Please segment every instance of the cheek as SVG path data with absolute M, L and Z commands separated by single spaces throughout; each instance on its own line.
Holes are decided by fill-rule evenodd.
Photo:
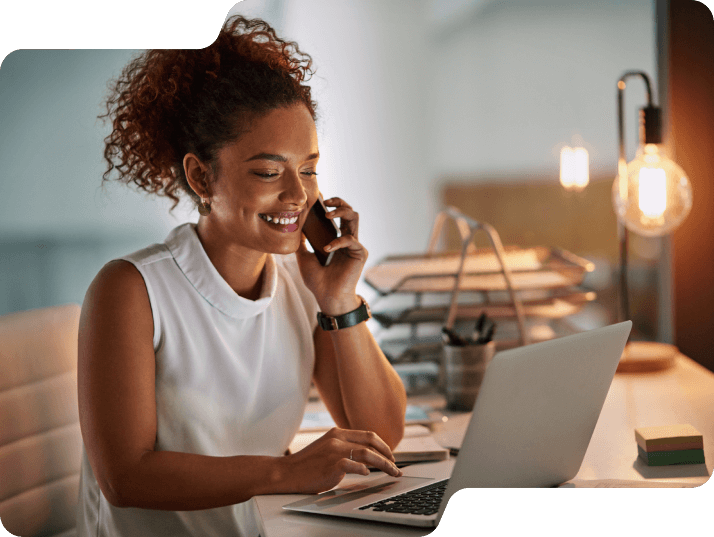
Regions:
M 312 206 L 318 198 L 320 192 L 317 183 L 313 182 L 312 184 L 305 186 L 305 190 L 308 200 L 308 207 L 312 207 Z

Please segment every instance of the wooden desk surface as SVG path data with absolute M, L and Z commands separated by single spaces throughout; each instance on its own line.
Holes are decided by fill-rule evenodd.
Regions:
M 608 394 L 583 462 L 575 479 L 606 479 L 674 481 L 700 484 L 706 482 L 714 470 L 714 374 L 681 354 L 674 367 L 662 372 L 643 374 L 616 374 Z M 282 506 L 305 497 L 304 495 L 272 495 L 255 497 L 253 501 L 262 537 L 331 537 L 337 534 L 344 536 L 419 536 L 428 534 L 431 530 L 282 511 Z M 638 458 L 634 432 L 636 427 L 689 423 L 701 432 L 704 440 L 705 464 L 649 467 Z M 469 413 L 446 413 L 450 418 L 446 423 L 435 425 L 434 436 L 444 446 L 460 445 L 470 417 Z M 444 405 L 443 397 L 432 396 L 410 399 L 411 404 L 430 404 L 436 407 Z M 347 476 L 340 486 L 370 478 L 359 476 Z

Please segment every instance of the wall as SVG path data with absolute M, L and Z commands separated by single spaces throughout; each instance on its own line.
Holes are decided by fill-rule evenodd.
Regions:
M 614 127 L 615 81 L 624 68 L 638 67 L 653 71 L 653 25 L 650 1 L 632 0 L 623 4 L 609 0 L 566 2 L 551 0 L 392 0 L 246 0 L 234 9 L 266 18 L 313 56 L 318 72 L 312 82 L 320 107 L 321 183 L 326 194 L 344 196 L 361 214 L 361 239 L 370 251 L 369 265 L 388 254 L 424 250 L 439 201 L 440 178 L 448 174 L 480 174 L 491 169 L 525 176 L 535 170 L 550 173 L 557 169 L 557 146 L 579 133 L 592 148 L 593 163 L 604 168 L 614 163 L 616 141 Z M 4 59 L 0 73 L 0 163 L 4 169 L 0 188 L 0 241 L 1 271 L 0 313 L 72 300 L 80 303 L 91 278 L 107 260 L 164 238 L 175 225 L 198 217 L 184 205 L 168 215 L 169 202 L 144 195 L 117 183 L 101 189 L 103 139 L 109 131 L 97 118 L 108 79 L 117 76 L 134 50 L 21 50 Z M 633 100 L 629 118 L 636 114 Z
M 462 13 L 448 24 L 439 25 L 430 35 L 433 68 L 427 79 L 431 82 L 429 128 L 430 168 L 434 175 L 509 175 L 549 172 L 557 179 L 560 146 L 581 137 L 590 154 L 591 172 L 598 175 L 610 172 L 615 176 L 617 155 L 616 104 L 616 82 L 625 70 L 643 69 L 656 79 L 654 6 L 652 0 L 593 0 L 589 2 L 560 0 L 508 0 L 476 3 L 476 8 Z M 628 91 L 626 123 L 628 152 L 632 157 L 636 147 L 636 109 L 645 103 L 644 87 Z

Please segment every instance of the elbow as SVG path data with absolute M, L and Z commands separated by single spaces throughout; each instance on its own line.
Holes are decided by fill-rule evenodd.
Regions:
M 99 487 L 106 499 L 112 506 L 121 508 L 134 507 L 142 507 L 141 500 L 137 495 L 137 491 L 141 490 L 142 487 L 132 486 L 131 474 L 127 471 L 123 472 L 117 472 L 106 475 L 101 479 L 97 479 Z
M 392 436 L 387 443 L 392 451 L 394 451 L 404 437 L 404 420 L 402 420 L 401 424 L 392 431 Z
M 392 426 L 388 429 L 387 433 L 383 439 L 385 443 L 389 446 L 390 450 L 394 450 L 401 441 L 403 439 L 405 427 L 404 419 L 402 413 L 402 419 L 396 424 Z
M 391 450 L 394 451 L 403 438 L 403 428 L 402 431 L 397 434 L 394 434 L 390 439 L 386 440 L 385 441 Z
M 132 506 L 132 502 L 129 501 L 116 480 L 111 480 L 103 479 L 98 481 L 99 487 L 101 491 L 108 503 L 115 507 L 123 508 Z

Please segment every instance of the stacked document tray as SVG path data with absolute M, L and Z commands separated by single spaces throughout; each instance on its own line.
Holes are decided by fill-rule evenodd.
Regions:
M 449 252 L 424 255 L 389 256 L 365 272 L 365 281 L 381 295 L 396 293 L 427 293 L 452 292 L 460 264 L 460 253 Z M 521 290 L 560 289 L 580 285 L 585 273 L 594 269 L 594 264 L 563 250 L 541 247 L 522 249 L 515 247 L 505 247 L 505 263 L 510 268 L 514 289 Z M 490 249 L 477 249 L 465 258 L 460 291 L 497 291 L 506 289 L 506 283 L 497 259 Z
M 565 250 L 545 247 L 523 248 L 514 246 L 502 247 L 497 237 L 493 248 L 478 249 L 466 244 L 473 236 L 473 231 L 468 238 L 462 232 L 462 252 L 432 252 L 416 255 L 389 256 L 365 271 L 365 282 L 380 295 L 372 307 L 373 317 L 388 334 L 394 327 L 409 326 L 409 336 L 380 338 L 380 347 L 393 362 L 437 360 L 442 346 L 440 327 L 447 324 L 447 317 L 458 324 L 476 320 L 483 312 L 497 322 L 495 342 L 498 350 L 517 346 L 524 341 L 522 332 L 526 330 L 528 342 L 542 341 L 568 333 L 564 326 L 557 326 L 557 321 L 578 312 L 586 304 L 596 299 L 596 293 L 580 288 L 585 274 L 594 270 L 594 264 Z M 384 307 L 393 297 L 409 296 L 415 297 L 411 306 Z M 507 286 L 506 274 L 496 254 L 496 243 L 510 275 L 511 290 Z M 468 219 L 450 207 L 451 217 Z M 430 325 L 433 333 L 425 334 L 420 329 Z M 515 324 L 520 310 L 521 322 Z M 470 221 L 472 227 L 480 224 Z M 426 305 L 427 297 L 433 299 Z

